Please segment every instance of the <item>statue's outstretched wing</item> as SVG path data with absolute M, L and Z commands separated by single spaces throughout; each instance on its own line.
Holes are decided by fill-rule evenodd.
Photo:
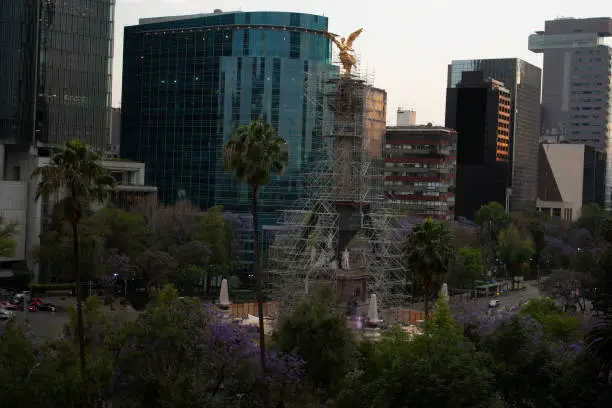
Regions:
M 338 36 L 336 35 L 331 33 L 326 30 L 323 30 L 323 34 L 327 37 L 331 39 L 334 39 Z
M 352 47 L 352 45 L 355 39 L 362 33 L 363 29 L 364 28 L 360 28 L 360 29 L 350 34 L 346 42 L 348 46 L 348 47 Z
M 323 32 L 325 36 L 332 40 L 337 46 L 340 46 L 340 44 L 337 39 L 337 35 L 331 33 L 325 30 Z

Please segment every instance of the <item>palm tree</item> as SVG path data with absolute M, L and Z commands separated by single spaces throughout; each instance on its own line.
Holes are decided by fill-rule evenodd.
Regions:
M 115 185 L 115 181 L 100 164 L 100 156 L 81 141 L 75 140 L 66 143 L 64 147 L 53 149 L 49 164 L 35 169 L 31 178 L 40 178 L 36 194 L 36 200 L 55 192 L 66 196 L 62 201 L 64 219 L 70 224 L 72 230 L 73 270 L 76 280 L 77 314 L 77 337 L 79 345 L 79 352 L 81 376 L 85 379 L 86 365 L 83 317 L 82 308 L 82 296 L 79 239 L 79 226 L 87 214 L 92 202 L 102 202 Z
M 606 380 L 612 382 L 612 315 L 608 314 L 597 320 L 595 325 L 587 334 L 585 339 L 587 344 L 587 349 L 596 360 L 599 366 L 601 375 L 605 377 Z
M 260 331 L 260 355 L 262 370 L 266 370 L 264 325 L 263 318 L 263 298 L 262 287 L 261 258 L 259 242 L 258 199 L 260 190 L 263 185 L 269 184 L 272 171 L 282 175 L 289 162 L 287 143 L 283 138 L 277 135 L 273 127 L 259 119 L 236 129 L 231 139 L 225 147 L 224 158 L 226 168 L 231 172 L 236 179 L 246 181 L 251 188 L 252 196 L 253 235 L 255 258 L 254 273 L 256 277 L 257 289 L 258 312 Z
M 16 223 L 10 222 L 6 225 L 3 226 L 3 219 L 0 215 L 0 257 L 10 257 L 14 255 L 14 252 L 17 245 L 16 241 L 12 238 L 16 235 Z
M 434 285 L 439 284 L 449 270 L 454 250 L 452 234 L 447 224 L 445 223 L 428 218 L 422 223 L 413 227 L 403 245 L 402 252 L 404 262 L 419 279 L 424 292 L 424 303 L 425 315 L 427 319 L 429 309 L 429 297 L 434 289 Z

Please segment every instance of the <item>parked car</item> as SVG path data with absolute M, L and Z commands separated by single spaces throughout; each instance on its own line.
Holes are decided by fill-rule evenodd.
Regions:
M 501 305 L 499 300 L 495 299 L 489 301 L 489 307 L 492 308 L 500 307 Z
M 4 308 L 0 308 L 0 319 L 1 321 L 5 321 L 10 319 L 14 317 L 14 316 L 13 312 Z
M 14 300 L 8 300 L 10 301 L 2 302 L 0 303 L 0 307 L 7 310 L 21 310 L 23 307 L 23 302 L 21 302 Z
M 18 293 L 14 296 L 15 298 L 16 299 L 22 299 L 29 300 L 31 297 L 31 292 L 29 291 L 23 291 Z

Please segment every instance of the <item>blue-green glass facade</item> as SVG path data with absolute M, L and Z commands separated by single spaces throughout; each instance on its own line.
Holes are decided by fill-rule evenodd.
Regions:
M 233 12 L 142 20 L 140 25 L 125 27 L 122 110 L 121 153 L 123 157 L 145 162 L 147 166 L 146 183 L 158 186 L 161 200 L 171 203 L 179 197 L 189 199 L 204 208 L 220 204 L 230 211 L 240 213 L 249 212 L 251 203 L 248 188 L 244 183 L 236 183 L 223 167 L 222 150 L 236 126 L 247 123 L 260 117 L 273 125 L 290 146 L 290 167 L 284 176 L 275 178 L 261 193 L 262 224 L 270 224 L 276 221 L 278 210 L 285 208 L 302 194 L 301 175 L 321 143 L 321 121 L 324 114 L 322 78 L 338 70 L 331 65 L 331 42 L 323 33 L 329 24 L 326 17 L 308 14 L 275 12 Z

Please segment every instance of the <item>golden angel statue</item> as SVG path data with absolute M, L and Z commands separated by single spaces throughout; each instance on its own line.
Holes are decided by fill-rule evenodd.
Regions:
M 363 28 L 359 29 L 348 36 L 348 40 L 341 36 L 338 41 L 338 36 L 325 31 L 325 34 L 335 43 L 339 50 L 339 54 L 340 60 L 344 68 L 345 75 L 349 76 L 353 67 L 355 66 L 357 61 L 353 50 L 352 45 L 355 40 L 362 32 Z

